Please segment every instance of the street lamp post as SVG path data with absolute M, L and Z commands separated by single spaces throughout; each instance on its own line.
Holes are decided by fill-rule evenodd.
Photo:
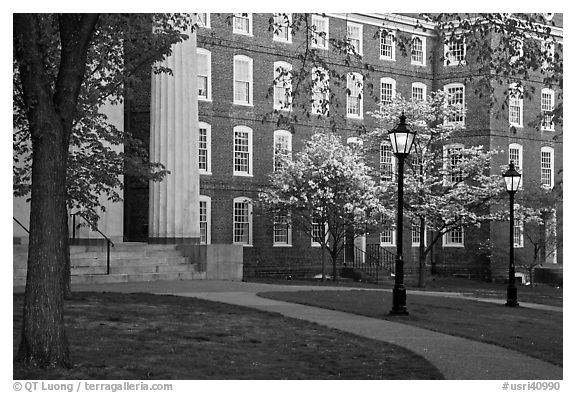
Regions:
M 395 265 L 395 282 L 393 290 L 393 304 L 390 315 L 408 315 L 406 304 L 406 290 L 404 286 L 403 245 L 403 194 L 404 172 L 404 160 L 410 153 L 415 138 L 416 132 L 408 129 L 406 122 L 406 116 L 402 113 L 399 124 L 392 130 L 388 134 L 394 155 L 398 158 L 398 205 L 397 210 L 396 245 L 397 249 Z
M 505 181 L 506 189 L 510 196 L 510 220 L 509 235 L 510 239 L 509 266 L 509 271 L 506 306 L 513 307 L 519 306 L 517 299 L 517 289 L 515 285 L 514 245 L 514 195 L 519 188 L 521 176 L 515 169 L 513 162 L 510 162 L 508 170 L 502 175 Z

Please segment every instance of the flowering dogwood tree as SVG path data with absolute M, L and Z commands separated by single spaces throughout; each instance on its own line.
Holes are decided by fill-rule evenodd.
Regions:
M 367 139 L 377 142 L 377 146 L 388 141 L 387 132 L 395 126 L 401 113 L 405 113 L 409 127 L 417 132 L 416 142 L 406 167 L 405 182 L 405 208 L 408 216 L 420 229 L 419 268 L 418 286 L 424 287 L 426 258 L 437 241 L 450 231 L 459 231 L 463 227 L 477 226 L 494 218 L 489 207 L 503 191 L 501 175 L 489 175 L 491 158 L 497 151 L 487 151 L 481 146 L 467 146 L 452 143 L 451 138 L 456 132 L 464 129 L 463 115 L 465 110 L 458 104 L 451 104 L 450 96 L 446 93 L 439 91 L 422 101 L 406 100 L 399 96 L 389 104 L 381 106 L 377 112 L 371 114 L 379 121 L 379 127 L 366 135 Z M 394 209 L 397 198 L 397 181 L 393 179 L 388 181 L 382 180 L 383 195 L 382 203 L 384 208 Z M 433 235 L 426 245 L 424 240 L 427 231 Z
M 318 133 L 313 135 L 304 148 L 294 159 L 284 158 L 270 177 L 270 186 L 260 194 L 260 201 L 265 209 L 289 217 L 295 228 L 311 237 L 320 244 L 322 251 L 322 275 L 325 280 L 325 251 L 329 253 L 332 261 L 333 277 L 337 279 L 336 261 L 343 249 L 346 234 L 353 230 L 356 235 L 363 234 L 367 226 L 376 223 L 376 218 L 389 214 L 383 211 L 379 196 L 380 188 L 371 176 L 373 170 L 365 164 L 359 147 L 355 144 L 345 145 L 338 136 L 332 133 Z

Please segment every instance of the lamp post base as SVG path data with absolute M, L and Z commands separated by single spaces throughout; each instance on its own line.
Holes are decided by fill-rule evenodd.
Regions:
M 390 312 L 390 315 L 409 315 L 406 306 L 406 289 L 402 287 L 402 288 L 393 287 L 393 306 Z
M 505 305 L 509 307 L 515 307 L 519 306 L 519 304 L 517 300 L 517 288 L 515 287 L 508 287 L 507 290 L 507 301 Z

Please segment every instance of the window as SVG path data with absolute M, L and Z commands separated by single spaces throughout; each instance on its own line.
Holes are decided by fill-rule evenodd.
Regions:
M 245 126 L 236 126 L 234 129 L 233 160 L 234 158 L 233 169 L 233 174 L 236 176 L 252 176 L 252 129 Z
M 448 124 L 459 123 L 464 123 L 465 103 L 465 94 L 464 85 L 456 83 L 444 86 L 444 91 L 448 94 L 447 101 L 447 105 L 453 107 L 454 111 L 450 114 L 446 120 Z
M 314 247 L 320 247 L 321 245 L 321 241 L 323 233 L 324 235 L 325 240 L 326 240 L 328 235 L 327 232 L 327 226 L 326 222 L 323 229 L 322 227 L 323 226 L 319 223 L 317 218 L 313 218 L 312 227 L 312 231 L 311 246 Z
M 317 67 L 312 70 L 312 114 L 323 115 L 327 115 L 329 108 L 329 75 L 327 71 L 321 67 Z
M 200 121 L 199 126 L 199 151 L 198 155 L 199 169 L 199 174 L 211 174 L 211 126 L 208 124 Z
M 283 164 L 284 160 L 291 159 L 292 153 L 292 135 L 289 131 L 283 130 L 275 130 L 274 133 L 274 150 L 273 163 L 274 171 L 281 169 Z
M 411 228 L 411 238 L 412 246 L 415 247 L 419 247 L 421 238 L 420 233 L 420 219 L 412 221 Z M 426 245 L 426 236 L 424 236 L 424 245 Z
M 412 101 L 426 101 L 427 89 L 426 84 L 418 82 L 414 82 L 413 84 L 412 82 Z
M 516 39 L 512 39 L 510 43 L 510 58 L 509 62 L 511 65 L 514 64 L 523 57 L 524 53 L 524 43 L 521 39 L 517 38 Z
M 395 97 L 396 95 L 396 81 L 391 78 L 380 78 L 380 103 L 383 105 L 390 105 Z
M 348 73 L 347 76 L 347 89 L 349 93 L 347 96 L 347 117 L 352 118 L 363 118 L 363 99 L 362 94 L 363 82 L 362 75 L 358 73 Z
M 542 130 L 550 131 L 554 131 L 553 115 L 552 112 L 554 108 L 554 91 L 548 88 L 544 88 L 541 92 L 541 101 L 542 123 Z
M 248 35 L 252 35 L 252 13 L 235 13 L 233 17 L 233 33 L 240 34 Z
M 197 48 L 198 70 L 198 98 L 201 100 L 211 100 L 211 52 L 201 48 Z
M 553 66 L 554 62 L 555 45 L 553 41 L 543 40 L 541 46 L 541 51 L 544 58 L 542 62 L 542 69 L 546 71 L 553 71 L 549 69 Z
M 381 181 L 391 181 L 393 178 L 395 166 L 395 161 L 392 149 L 390 144 L 386 142 L 382 142 L 380 146 L 380 173 Z
M 550 189 L 553 188 L 554 176 L 553 167 L 554 169 L 554 152 L 553 148 L 549 147 L 541 147 L 541 187 Z
M 283 110 L 291 110 L 291 96 L 292 90 L 291 73 L 292 67 L 289 63 L 283 62 L 274 62 L 274 95 L 273 99 L 274 105 L 274 109 Z
M 388 60 L 395 61 L 395 34 L 392 32 L 380 31 L 380 59 L 384 60 Z
M 523 127 L 523 88 L 514 83 L 509 85 L 509 122 L 511 126 Z
M 197 18 L 197 23 L 199 27 L 210 28 L 210 14 L 208 13 L 198 13 L 196 14 Z
M 521 174 L 522 174 L 523 157 L 523 150 L 522 145 L 514 143 L 509 145 L 509 158 L 508 162 L 512 162 L 514 165 L 516 170 Z M 522 185 L 522 181 L 523 179 L 521 177 L 520 182 L 520 186 Z
M 457 227 L 447 232 L 443 237 L 443 246 L 448 247 L 464 247 L 464 232 L 463 227 Z
M 292 42 L 291 26 L 292 22 L 292 13 L 275 13 L 274 16 L 274 23 L 273 40 L 276 41 L 290 43 Z
M 462 156 L 461 151 L 463 147 L 462 145 L 448 145 L 443 147 L 444 151 L 444 166 L 446 173 L 445 182 L 445 186 L 460 182 L 464 179 L 460 167 L 462 160 Z
M 251 58 L 241 55 L 236 55 L 234 58 L 234 104 L 245 105 L 252 105 L 252 99 L 253 91 L 252 93 L 253 76 L 252 72 L 253 68 L 253 61 Z
M 211 244 L 211 200 L 209 196 L 200 195 L 199 199 L 200 207 L 199 213 L 200 229 L 200 244 Z
M 233 244 L 252 245 L 252 202 L 249 198 L 243 197 L 238 197 L 233 200 Z
M 291 219 L 289 214 L 276 213 L 274 216 L 273 229 L 273 246 L 277 247 L 280 246 L 292 246 Z
M 523 232 L 524 230 L 524 226 L 522 220 L 518 218 L 515 213 L 515 216 L 513 228 L 513 236 L 514 248 L 522 248 L 524 245 L 524 236 Z M 514 208 L 516 212 L 519 208 L 519 205 L 515 203 Z
M 453 37 L 450 41 L 445 43 L 444 51 L 445 55 L 445 66 L 453 66 L 462 64 L 466 64 L 465 60 L 466 54 L 466 45 L 464 37 Z
M 317 15 L 312 15 L 313 34 L 312 35 L 312 47 L 323 49 L 328 49 L 329 35 L 328 37 L 329 29 L 329 18 Z
M 354 50 L 357 55 L 362 55 L 362 38 L 363 26 L 361 25 L 348 22 L 347 25 L 347 38 L 350 45 Z
M 426 38 L 418 36 L 413 36 L 412 41 L 411 60 L 411 64 L 416 65 L 421 65 L 426 66 Z
M 388 246 L 395 246 L 395 238 L 396 236 L 394 228 L 390 227 L 383 230 L 380 234 L 380 245 L 381 247 Z

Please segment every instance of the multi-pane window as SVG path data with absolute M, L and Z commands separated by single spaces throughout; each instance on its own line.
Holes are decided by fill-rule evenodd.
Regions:
M 395 245 L 395 233 L 394 228 L 389 227 L 391 228 L 385 228 L 380 234 L 380 245 L 383 246 L 391 246 Z
M 420 232 L 420 220 L 416 221 L 416 220 L 411 222 L 411 238 L 412 246 L 420 246 L 421 235 Z M 424 243 L 426 243 L 426 239 L 424 236 Z
M 509 158 L 508 162 L 512 162 L 514 165 L 516 170 L 521 174 L 522 174 L 523 157 L 523 150 L 522 145 L 514 143 L 513 143 L 509 145 Z M 520 180 L 520 187 L 522 183 L 522 177 Z
M 509 121 L 510 125 L 519 127 L 523 127 L 523 99 L 522 97 L 523 93 L 523 89 L 515 84 L 511 84 L 509 88 Z
M 524 245 L 524 232 L 523 234 L 524 228 L 523 221 L 515 215 L 514 223 L 513 228 L 513 239 L 514 247 L 517 248 L 522 248 Z M 519 209 L 519 205 L 515 204 L 513 209 L 518 210 Z
M 291 223 L 290 216 L 287 214 L 276 213 L 274 216 L 273 229 L 273 246 L 290 246 L 292 242 L 291 235 Z
M 208 124 L 200 121 L 199 126 L 199 151 L 198 155 L 199 169 L 199 173 L 204 174 L 211 174 L 211 126 Z
M 552 89 L 544 88 L 541 92 L 541 103 L 542 125 L 542 130 L 550 131 L 554 130 L 553 116 L 552 112 L 554 108 L 554 92 Z
M 290 13 L 275 13 L 274 16 L 274 20 L 273 41 L 289 42 L 288 43 L 292 42 L 291 28 L 292 14 Z
M 211 201 L 209 197 L 201 195 L 199 199 L 200 207 L 199 211 L 200 235 L 200 244 L 211 244 L 211 232 L 210 228 L 211 220 L 210 216 L 211 214 Z
M 312 24 L 313 28 L 312 41 L 312 46 L 317 48 L 324 49 L 328 49 L 328 45 L 329 39 L 328 35 L 329 33 L 329 18 L 316 15 L 312 15 Z
M 234 58 L 234 103 L 244 105 L 252 105 L 252 90 L 253 79 L 252 70 L 253 62 L 251 58 L 241 55 L 236 55 Z
M 553 183 L 554 153 L 553 149 L 550 147 L 542 147 L 541 150 L 541 187 L 550 189 L 553 187 Z
M 447 94 L 447 104 L 455 110 L 449 114 L 446 120 L 449 123 L 460 123 L 464 122 L 465 99 L 464 101 L 465 94 L 464 85 L 460 84 L 449 84 L 444 87 L 444 89 Z
M 509 59 L 510 64 L 513 64 L 517 62 L 524 54 L 524 42 L 520 39 L 512 39 L 510 45 L 510 61 Z
M 362 75 L 358 73 L 349 73 L 347 76 L 347 90 L 350 92 L 347 95 L 347 117 L 359 118 L 363 118 L 363 99 L 362 95 L 363 81 Z
M 466 45 L 463 37 L 454 38 L 445 45 L 445 65 L 454 65 L 465 64 L 466 50 Z
M 317 218 L 313 218 L 311 235 L 311 244 L 313 247 L 317 247 L 321 246 L 321 241 L 324 234 L 325 239 L 326 237 L 326 225 L 324 225 L 324 226 L 319 223 Z
M 462 160 L 462 146 L 458 145 L 452 145 L 450 146 L 444 146 L 445 168 L 447 172 L 446 183 L 451 184 L 460 182 L 464 179 L 460 167 Z
M 541 45 L 542 45 L 541 50 L 543 54 L 544 58 L 543 62 L 542 63 L 542 69 L 546 71 L 550 70 L 554 63 L 554 59 L 555 47 L 554 42 L 550 41 L 544 40 Z
M 348 22 L 347 25 L 347 37 L 349 45 L 354 49 L 355 53 L 361 55 L 362 53 L 362 33 L 363 29 L 361 25 Z
M 394 159 L 393 152 L 390 143 L 381 143 L 380 148 L 380 176 L 382 181 L 391 181 L 393 177 L 395 164 Z
M 464 232 L 463 227 L 457 227 L 447 232 L 444 236 L 444 246 L 463 246 L 464 244 Z
M 252 175 L 252 131 L 250 128 L 243 126 L 237 126 L 234 128 L 233 163 L 234 175 L 241 176 L 248 176 Z
M 317 67 L 312 70 L 312 114 L 317 114 L 327 115 L 329 107 L 329 76 L 328 72 L 324 69 L 320 67 Z
M 197 50 L 198 74 L 198 98 L 202 100 L 211 100 L 211 54 L 209 51 L 199 48 Z
M 252 245 L 252 204 L 249 198 L 242 197 L 234 198 L 233 205 L 233 244 Z
M 249 35 L 253 34 L 252 33 L 252 13 L 235 13 L 233 17 L 233 33 Z
M 210 14 L 208 13 L 198 13 L 196 14 L 197 18 L 197 23 L 199 27 L 210 28 Z
M 396 94 L 396 82 L 393 78 L 380 78 L 380 103 L 383 105 L 387 105 L 391 104 Z
M 413 84 L 412 82 L 412 93 L 411 95 L 412 101 L 425 101 L 427 92 L 426 91 L 426 85 L 422 83 L 418 82 L 414 82 Z
M 380 33 L 380 59 L 387 60 L 395 60 L 395 50 L 394 37 L 394 33 L 390 32 L 382 31 Z
M 425 65 L 425 37 L 414 36 L 412 40 L 411 57 L 411 63 L 418 65 Z
M 289 131 L 283 130 L 275 130 L 274 133 L 274 159 L 273 161 L 274 171 L 281 169 L 285 161 L 290 159 L 292 154 L 292 135 Z
M 273 99 L 274 105 L 274 109 L 289 110 L 291 106 L 292 92 L 291 71 L 292 67 L 289 63 L 283 62 L 274 62 L 274 79 L 273 83 L 274 87 L 274 95 Z

